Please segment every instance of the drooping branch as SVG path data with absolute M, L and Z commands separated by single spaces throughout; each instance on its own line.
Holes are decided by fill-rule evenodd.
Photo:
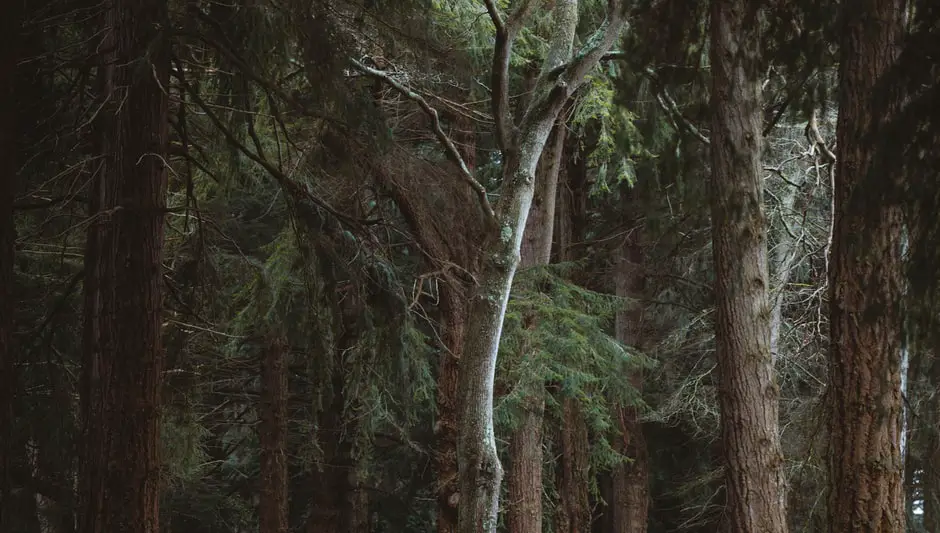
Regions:
M 441 144 L 444 148 L 447 155 L 459 168 L 461 177 L 476 193 L 487 218 L 494 223 L 496 218 L 495 213 L 487 197 L 487 192 L 484 186 L 475 178 L 455 145 L 442 128 L 437 110 L 430 106 L 424 98 L 383 71 L 369 67 L 354 59 L 350 59 L 351 63 L 356 69 L 365 74 L 386 82 L 404 96 L 418 104 L 431 120 L 432 124 L 432 129 Z
M 228 143 L 240 152 L 266 170 L 271 177 L 288 193 L 301 200 L 305 200 L 327 212 L 338 220 L 342 221 L 352 226 L 357 226 L 374 223 L 375 221 L 357 219 L 344 215 L 319 198 L 295 181 L 291 179 L 281 170 L 269 161 L 261 154 L 256 153 L 243 144 L 214 112 L 210 106 L 186 83 L 180 80 L 180 84 L 189 95 L 192 100 L 225 138 Z

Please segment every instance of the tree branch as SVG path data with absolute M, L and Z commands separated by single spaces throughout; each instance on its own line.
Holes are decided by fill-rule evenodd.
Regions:
M 351 63 L 355 68 L 363 73 L 381 80 L 387 83 L 407 98 L 417 103 L 430 118 L 432 122 L 432 129 L 441 144 L 444 148 L 447 155 L 458 167 L 462 178 L 477 193 L 481 206 L 492 223 L 496 221 L 495 213 L 487 197 L 487 192 L 485 188 L 473 175 L 466 164 L 453 142 L 442 129 L 437 110 L 431 107 L 424 98 L 396 80 L 385 72 L 371 68 L 352 58 Z
M 241 142 L 237 138 L 213 111 L 188 84 L 180 80 L 181 87 L 188 93 L 192 100 L 205 114 L 213 124 L 223 135 L 228 143 L 237 149 L 247 157 L 265 169 L 284 190 L 296 198 L 304 199 L 328 212 L 337 219 L 353 226 L 357 226 L 374 223 L 376 221 L 360 220 L 342 214 L 314 195 L 290 178 L 282 171 L 267 160 L 263 155 L 255 153 Z
M 491 105 L 496 125 L 496 134 L 498 145 L 504 152 L 514 150 L 512 113 L 509 108 L 508 84 L 509 74 L 509 65 L 515 38 L 524 25 L 525 21 L 542 0 L 523 0 L 522 4 L 510 16 L 508 21 L 504 22 L 493 0 L 484 0 L 488 12 L 496 30 L 495 44 L 491 72 Z
M 623 0 L 610 0 L 607 19 L 586 41 L 584 45 L 570 62 L 551 68 L 541 79 L 539 84 L 554 85 L 550 89 L 546 87 L 536 88 L 536 94 L 544 94 L 545 96 L 536 100 L 527 112 L 523 122 L 538 122 L 543 111 L 560 106 L 580 85 L 591 70 L 602 60 L 619 37 L 626 23 L 626 7 Z

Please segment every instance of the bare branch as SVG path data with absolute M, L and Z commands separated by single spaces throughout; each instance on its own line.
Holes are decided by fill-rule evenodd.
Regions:
M 526 114 L 523 122 L 538 122 L 546 110 L 559 108 L 564 102 L 583 82 L 587 74 L 602 60 L 619 37 L 626 24 L 626 8 L 623 0 L 610 0 L 606 20 L 591 36 L 587 38 L 585 44 L 572 60 L 564 64 L 553 67 L 545 73 L 539 83 L 546 86 L 536 89 L 536 93 L 544 95 L 533 102 Z M 558 28 L 557 31 L 566 31 L 567 28 Z
M 472 174 L 453 142 L 442 129 L 437 110 L 431 107 L 423 97 L 399 82 L 385 72 L 371 68 L 352 58 L 351 63 L 355 68 L 363 73 L 381 80 L 387 83 L 407 98 L 417 103 L 430 118 L 432 122 L 432 128 L 436 136 L 444 148 L 447 155 L 459 168 L 461 176 L 477 194 L 482 207 L 490 220 L 494 223 L 496 218 L 495 213 L 487 197 L 486 189 Z
M 491 98 L 492 110 L 496 124 L 496 134 L 498 145 L 504 152 L 513 150 L 513 137 L 512 133 L 513 121 L 509 107 L 508 85 L 509 73 L 509 65 L 514 41 L 526 20 L 536 7 L 540 4 L 542 0 L 523 0 L 521 5 L 510 15 L 508 22 L 504 22 L 493 0 L 484 0 L 489 14 L 496 29 L 495 44 L 491 72 Z

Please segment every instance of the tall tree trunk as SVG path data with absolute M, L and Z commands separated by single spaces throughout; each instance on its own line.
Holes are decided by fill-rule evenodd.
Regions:
M 521 421 L 510 437 L 510 467 L 508 483 L 508 495 L 510 503 L 507 507 L 507 520 L 510 533 L 542 533 L 542 504 L 543 430 L 545 399 L 544 385 L 540 382 L 535 390 L 528 391 L 522 407 Z M 554 226 L 556 193 L 565 143 L 565 124 L 558 124 L 554 129 L 537 169 L 535 191 L 521 246 L 520 267 L 524 269 L 549 263 Z M 539 318 L 535 316 L 525 316 L 526 327 L 535 328 Z M 520 358 L 530 357 L 528 353 L 521 353 Z M 524 346 L 523 351 L 532 349 Z
M 614 472 L 612 501 L 613 533 L 646 533 L 648 522 L 649 496 L 649 458 L 638 410 L 635 406 L 620 406 L 617 411 L 622 440 L 618 451 L 630 461 L 617 466 Z M 637 298 L 641 296 L 645 284 L 642 272 L 644 260 L 637 229 L 629 235 L 621 250 L 621 257 L 615 273 L 616 291 L 617 296 L 628 298 Z M 618 311 L 616 318 L 615 333 L 618 341 L 640 349 L 643 343 L 642 334 L 643 311 L 639 308 Z M 643 386 L 643 377 L 640 370 L 630 377 L 633 386 L 641 393 Z
M 742 0 L 713 0 L 711 13 L 712 125 L 711 143 L 713 248 L 716 273 L 716 335 L 722 439 L 726 465 L 727 521 L 731 533 L 782 533 L 786 531 L 786 490 L 778 427 L 778 394 L 770 348 L 770 308 L 768 298 L 767 248 L 761 177 L 761 126 L 762 112 L 759 74 L 760 24 L 758 4 Z
M 14 512 L 12 471 L 15 451 L 14 404 L 16 385 L 16 367 L 12 345 L 13 329 L 14 249 L 16 236 L 14 224 L 13 209 L 17 168 L 17 155 L 16 93 L 15 88 L 18 39 L 21 1 L 13 0 L 0 23 L 0 29 L 5 37 L 0 52 L 0 111 L 0 531 L 14 530 L 13 516 Z
M 590 491 L 590 467 L 589 463 L 590 445 L 587 425 L 580 405 L 577 399 L 567 397 L 562 400 L 562 426 L 560 430 L 560 462 L 558 490 L 560 499 L 558 506 L 556 531 L 560 533 L 589 533 L 591 524 Z
M 535 91 L 537 96 L 529 107 L 510 146 L 504 146 L 503 182 L 500 200 L 491 216 L 493 227 L 481 246 L 482 265 L 478 277 L 479 284 L 469 301 L 467 340 L 462 356 L 459 390 L 461 423 L 458 450 L 461 501 L 458 531 L 462 533 L 492 532 L 496 530 L 502 470 L 497 454 L 493 424 L 493 399 L 496 363 L 503 322 L 511 286 L 520 258 L 521 244 L 535 188 L 535 170 L 550 132 L 564 104 L 618 38 L 625 20 L 623 2 L 612 0 L 609 4 L 607 22 L 590 42 L 592 47 L 570 60 L 577 25 L 578 1 L 560 0 L 554 6 L 554 32 L 548 58 Z M 491 16 L 496 21 L 500 41 L 505 37 L 505 23 L 491 4 Z M 497 116 L 498 123 L 511 123 L 505 116 Z M 493 95 L 504 93 L 496 88 Z
M 840 113 L 837 125 L 837 162 L 834 192 L 834 227 L 830 265 L 830 350 L 829 531 L 834 533 L 855 532 L 896 532 L 904 530 L 902 460 L 900 451 L 902 404 L 901 396 L 902 300 L 903 289 L 901 249 L 902 211 L 897 199 L 902 176 L 880 164 L 878 131 L 891 118 L 896 106 L 882 92 L 886 83 L 885 74 L 896 60 L 902 32 L 903 0 L 866 0 L 845 5 L 840 71 Z
M 169 56 L 168 41 L 162 31 L 168 16 L 166 0 L 113 0 L 107 7 L 108 42 L 104 84 L 109 109 L 99 115 L 102 137 L 102 161 L 98 190 L 91 194 L 100 207 L 95 214 L 87 268 L 93 280 L 86 288 L 87 330 L 86 346 L 91 348 L 83 368 L 84 441 L 80 520 L 81 533 L 140 532 L 159 532 L 160 467 L 158 454 L 160 394 L 163 368 L 160 328 L 163 228 L 167 173 L 168 108 Z
M 260 533 L 286 533 L 288 529 L 288 467 L 286 450 L 287 444 L 288 412 L 288 347 L 283 339 L 272 335 L 268 340 L 264 350 L 261 368 L 261 395 L 259 437 L 261 453 L 260 462 L 260 482 L 259 529 Z
M 589 430 L 579 402 L 576 398 L 565 396 L 559 399 L 562 407 L 560 432 L 557 439 L 559 459 L 557 471 L 557 489 L 559 497 L 556 516 L 556 530 L 565 533 L 585 533 L 590 530 L 592 514 L 590 504 L 590 453 Z M 582 139 L 573 139 L 566 145 L 569 152 L 565 154 L 567 190 L 559 203 L 560 208 L 557 219 L 559 249 L 556 254 L 558 261 L 566 262 L 578 259 L 578 250 L 584 249 L 571 245 L 584 242 L 586 237 L 587 179 L 587 151 L 582 148 Z
M 924 531 L 929 532 L 940 531 L 940 393 L 934 389 L 923 411 L 926 421 L 925 428 L 927 432 L 926 447 L 923 456 L 922 488 L 923 492 L 923 515 Z M 940 361 L 935 354 L 929 354 L 932 360 L 928 374 L 928 386 L 936 389 L 940 383 Z
M 345 383 L 345 353 L 353 348 L 358 340 L 358 331 L 352 328 L 358 315 L 354 310 L 359 307 L 354 305 L 346 309 L 344 318 L 347 328 L 340 338 L 335 354 L 331 376 L 331 400 L 327 408 L 321 413 L 318 436 L 323 462 L 313 480 L 315 491 L 310 504 L 310 515 L 305 529 L 310 533 L 365 533 L 369 530 L 363 514 L 367 515 L 368 508 L 357 475 L 357 463 L 354 436 L 356 432 L 355 422 L 349 420 L 347 404 L 348 398 Z

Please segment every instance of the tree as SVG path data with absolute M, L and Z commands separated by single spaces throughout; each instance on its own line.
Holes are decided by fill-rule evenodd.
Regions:
M 260 474 L 259 529 L 261 533 L 286 533 L 288 529 L 288 484 L 289 478 L 286 449 L 287 445 L 288 405 L 288 347 L 284 340 L 275 335 L 269 335 L 263 348 L 261 368 L 261 403 L 259 407 L 259 438 L 261 451 L 260 466 Z
M 770 347 L 770 316 L 765 222 L 761 177 L 762 113 L 760 90 L 760 24 L 758 3 L 735 0 L 713 0 L 711 13 L 712 123 L 711 139 L 712 187 L 712 228 L 715 268 L 716 334 L 722 443 L 726 468 L 727 522 L 732 532 L 786 532 L 786 491 L 778 427 L 778 395 Z
M 461 429 L 458 447 L 461 504 L 459 522 L 459 533 L 495 532 L 502 470 L 497 457 L 493 424 L 493 384 L 502 325 L 511 285 L 519 260 L 521 243 L 535 188 L 535 170 L 550 132 L 564 104 L 618 38 L 625 21 L 625 4 L 619 1 L 609 2 L 606 23 L 587 39 L 585 48 L 572 57 L 579 4 L 576 0 L 557 1 L 554 7 L 554 32 L 532 103 L 528 106 L 517 131 L 508 112 L 508 83 L 506 79 L 513 40 L 532 3 L 524 2 L 512 16 L 506 21 L 493 2 L 486 3 L 497 32 L 493 66 L 493 106 L 497 135 L 504 160 L 502 167 L 502 190 L 499 202 L 489 215 L 493 220 L 481 248 L 482 263 L 478 286 L 469 303 L 467 338 L 463 355 L 460 380 Z
M 13 213 L 17 167 L 16 147 L 16 93 L 15 88 L 18 40 L 14 37 L 19 31 L 21 1 L 14 0 L 0 28 L 7 39 L 0 54 L 0 75 L 4 80 L 0 92 L 0 377 L 0 442 L 0 531 L 13 527 L 13 489 L 12 474 L 14 447 L 14 401 L 17 382 L 15 356 L 12 344 L 13 332 L 14 249 L 16 236 Z
M 545 402 L 544 381 L 534 380 L 525 394 L 520 410 L 520 421 L 510 437 L 510 467 L 507 495 L 512 504 L 507 508 L 507 521 L 510 533 L 538 533 L 542 531 L 542 503 L 543 433 Z M 565 144 L 565 124 L 557 124 L 553 130 L 548 147 L 544 152 L 537 168 L 535 189 L 532 205 L 520 249 L 520 269 L 547 265 L 550 261 L 552 237 L 554 228 L 556 192 Z M 523 345 L 518 357 L 522 360 L 537 357 L 530 346 Z M 523 318 L 526 328 L 535 328 L 540 317 L 534 313 Z
M 903 323 L 902 306 L 902 207 L 898 200 L 904 175 L 885 166 L 883 127 L 892 117 L 896 107 L 886 75 L 896 61 L 903 32 L 903 3 L 899 0 L 868 0 L 843 7 L 843 19 L 834 203 L 834 221 L 830 261 L 829 524 L 829 532 L 892 532 L 904 530 L 903 475 L 900 441 L 902 400 L 900 371 Z
M 634 406 L 621 406 L 618 411 L 620 430 L 622 434 L 621 452 L 629 461 L 617 466 L 613 476 L 613 497 L 612 506 L 614 533 L 647 533 L 649 506 L 649 460 L 646 442 L 638 408 Z M 625 239 L 614 270 L 615 283 L 617 296 L 625 298 L 640 298 L 644 286 L 643 267 L 643 252 L 640 240 L 640 229 L 635 229 Z M 616 319 L 616 338 L 627 345 L 638 347 L 642 346 L 643 312 L 635 303 L 635 308 L 618 312 Z M 642 390 L 642 373 L 639 371 L 630 379 L 638 391 Z
M 159 531 L 160 474 L 159 447 L 159 416 L 164 354 L 161 345 L 162 257 L 167 179 L 169 55 L 167 33 L 168 8 L 166 0 L 115 0 L 106 6 L 107 54 L 99 72 L 105 109 L 99 116 L 101 164 L 91 196 L 93 209 L 86 255 L 85 317 L 86 325 L 83 402 L 84 444 L 82 463 L 80 527 L 81 533 L 103 533 L 113 531 L 152 533 Z

